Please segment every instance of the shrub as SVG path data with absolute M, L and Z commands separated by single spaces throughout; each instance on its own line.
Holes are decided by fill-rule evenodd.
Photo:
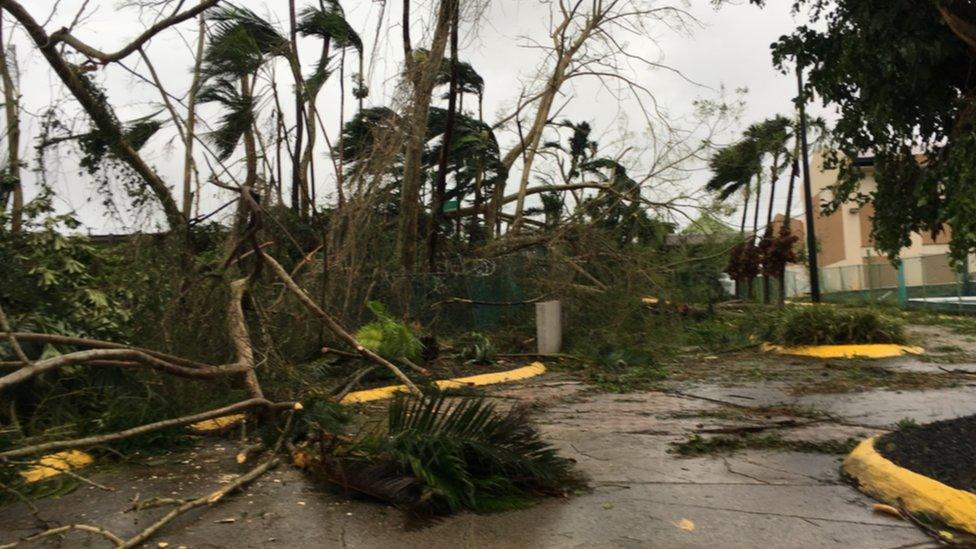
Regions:
M 387 310 L 383 304 L 375 301 L 371 301 L 366 304 L 376 317 L 376 320 L 363 326 L 356 332 L 355 337 L 361 344 L 389 360 L 396 360 L 404 358 L 414 361 L 420 360 L 424 346 L 408 325 L 396 320 Z
M 844 309 L 821 305 L 808 306 L 788 308 L 781 314 L 772 330 L 773 341 L 785 345 L 809 345 L 867 343 L 905 343 L 904 325 L 901 321 L 871 309 Z

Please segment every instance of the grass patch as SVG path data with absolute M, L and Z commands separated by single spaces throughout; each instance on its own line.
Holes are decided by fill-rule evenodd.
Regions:
M 807 453 L 842 454 L 847 454 L 861 441 L 855 437 L 842 440 L 809 441 L 784 439 L 781 435 L 771 434 L 761 435 L 747 434 L 740 436 L 720 436 L 705 438 L 698 435 L 693 435 L 683 442 L 671 443 L 670 453 L 688 457 L 694 457 L 706 455 L 726 455 L 745 450 L 752 449 L 790 451 Z
M 916 324 L 947 327 L 957 334 L 970 335 L 976 335 L 976 317 L 969 315 L 956 315 L 926 311 L 909 311 L 902 314 L 910 322 Z

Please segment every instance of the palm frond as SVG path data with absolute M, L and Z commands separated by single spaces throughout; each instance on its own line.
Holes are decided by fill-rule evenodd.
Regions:
M 462 93 L 468 93 L 480 96 L 484 91 L 485 82 L 483 78 L 473 67 L 470 63 L 462 61 L 458 61 L 457 66 L 457 79 L 456 83 L 459 91 Z M 442 63 L 435 80 L 435 85 L 439 86 L 450 84 L 452 70 L 450 58 L 445 58 Z
M 427 496 L 435 498 L 451 512 L 464 508 L 485 511 L 496 498 L 541 493 L 560 493 L 572 479 L 571 462 L 559 456 L 554 448 L 543 441 L 528 419 L 528 407 L 516 406 L 506 413 L 498 413 L 494 405 L 481 398 L 452 398 L 440 393 L 428 398 L 398 396 L 390 406 L 388 414 L 388 430 L 380 445 L 405 468 L 425 482 Z
M 370 107 L 358 111 L 355 116 L 344 125 L 342 132 L 342 148 L 337 152 L 345 162 L 352 163 L 372 156 L 376 145 L 376 137 L 387 131 L 394 131 L 399 123 L 399 117 L 395 111 L 386 107 Z
M 329 2 L 327 8 L 308 7 L 301 12 L 298 30 L 303 36 L 315 36 L 330 41 L 339 48 L 351 47 L 362 53 L 363 45 L 361 38 L 344 17 L 344 12 L 337 2 Z
M 208 12 L 208 21 L 212 22 L 209 42 L 204 57 L 203 73 L 208 76 L 232 75 L 241 76 L 253 73 L 270 57 L 288 55 L 290 51 L 290 43 L 272 24 L 246 8 L 229 5 Z
M 537 496 L 563 494 L 568 490 L 582 487 L 582 480 L 573 472 L 572 461 L 559 456 L 555 448 L 543 441 L 528 419 L 528 407 L 517 406 L 504 413 L 497 411 L 494 405 L 481 398 L 448 396 L 442 392 L 420 397 L 399 394 L 390 404 L 385 426 L 368 433 L 348 448 L 321 457 L 312 473 L 343 487 L 399 506 L 417 518 L 427 518 L 467 509 L 481 513 L 525 507 Z
M 234 82 L 226 78 L 218 78 L 209 82 L 201 89 L 198 99 L 199 103 L 217 103 L 224 107 L 224 111 L 217 122 L 215 130 L 206 135 L 215 148 L 218 156 L 222 161 L 232 155 L 238 143 L 254 122 L 253 103 L 253 98 L 243 96 L 238 90 Z
M 158 111 L 134 120 L 132 120 L 126 123 L 123 132 L 124 138 L 134 149 L 138 150 L 142 148 L 150 138 L 158 132 L 162 127 L 164 123 L 154 118 L 162 111 Z
M 725 200 L 734 193 L 748 185 L 751 179 L 761 168 L 761 155 L 759 151 L 759 145 L 755 139 L 745 139 L 728 147 L 719 150 L 709 161 L 709 167 L 713 175 L 706 185 L 706 189 L 712 192 L 718 192 L 721 200 Z
M 308 94 L 314 94 L 318 92 L 328 79 L 332 72 L 328 68 L 330 58 L 323 55 L 318 62 L 314 71 L 305 80 L 305 87 Z

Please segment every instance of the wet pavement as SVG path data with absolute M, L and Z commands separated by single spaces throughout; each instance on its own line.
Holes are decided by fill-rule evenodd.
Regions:
M 786 439 L 839 440 L 882 432 L 900 419 L 910 416 L 920 422 L 976 412 L 976 385 L 933 391 L 875 391 L 837 395 L 790 396 L 783 386 L 771 383 L 718 386 L 700 384 L 675 387 L 681 394 L 654 392 L 621 395 L 596 393 L 581 384 L 553 373 L 539 378 L 494 390 L 504 403 L 527 399 L 539 406 L 536 419 L 544 435 L 574 460 L 589 479 L 592 491 L 566 499 L 547 500 L 527 510 L 488 515 L 461 514 L 420 530 L 406 530 L 400 512 L 371 502 L 350 498 L 308 481 L 299 471 L 284 465 L 261 478 L 244 493 L 229 497 L 218 505 L 188 513 L 165 528 L 146 546 L 191 547 L 632 547 L 888 547 L 925 546 L 927 538 L 909 524 L 871 511 L 872 501 L 850 487 L 839 476 L 840 455 L 750 450 L 729 455 L 688 458 L 670 454 L 671 444 L 702 430 L 774 423 L 795 409 L 827 411 L 829 418 L 775 431 Z M 234 441 L 208 439 L 192 452 L 178 456 L 185 462 L 96 472 L 91 478 L 115 491 L 85 486 L 68 495 L 36 502 L 41 517 L 59 523 L 80 522 L 101 525 L 124 537 L 138 532 L 167 509 L 124 512 L 136 498 L 198 496 L 245 469 L 234 462 Z M 39 530 L 23 504 L 0 509 L 0 542 L 10 542 Z M 103 539 L 72 533 L 63 540 L 64 546 L 107 546 Z M 755 408 L 785 404 L 782 411 L 753 414 Z

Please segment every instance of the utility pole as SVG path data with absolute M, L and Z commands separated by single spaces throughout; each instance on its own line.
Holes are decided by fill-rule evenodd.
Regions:
M 802 66 L 798 57 L 797 64 L 798 103 L 800 122 L 801 156 L 803 171 L 803 182 L 805 194 L 805 216 L 811 300 L 818 304 L 821 300 L 817 255 L 817 244 L 814 226 L 814 214 L 808 155 L 807 129 L 805 111 L 805 103 Z

